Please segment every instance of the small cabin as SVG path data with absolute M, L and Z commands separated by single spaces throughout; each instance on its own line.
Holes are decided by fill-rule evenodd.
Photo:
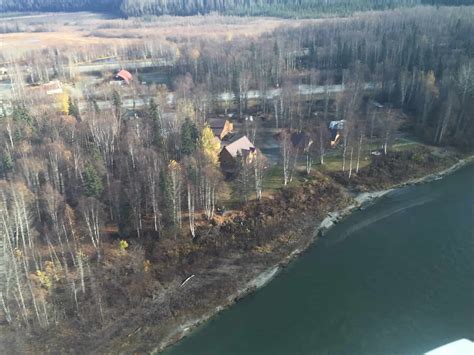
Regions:
M 121 69 L 115 76 L 114 79 L 119 82 L 123 82 L 127 84 L 131 84 L 130 83 L 133 79 L 133 77 L 131 73 L 129 71 Z
M 43 85 L 43 89 L 45 90 L 47 96 L 48 95 L 55 95 L 62 94 L 63 92 L 62 84 L 59 80 L 55 80 Z

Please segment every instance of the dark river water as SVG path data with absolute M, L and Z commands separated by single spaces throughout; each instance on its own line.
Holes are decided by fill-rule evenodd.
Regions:
M 443 344 L 461 338 L 474 338 L 474 165 L 471 165 L 442 180 L 423 185 L 405 188 L 389 194 L 365 210 L 356 212 L 332 229 L 305 254 L 282 272 L 267 286 L 248 297 L 199 328 L 188 337 L 166 352 L 167 355 L 188 354 L 222 355 L 229 354 L 421 354 Z

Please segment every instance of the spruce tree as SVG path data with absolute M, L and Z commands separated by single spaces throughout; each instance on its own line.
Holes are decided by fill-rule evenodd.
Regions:
M 118 120 L 119 119 L 121 118 L 122 102 L 121 96 L 117 90 L 114 90 L 112 94 L 112 102 L 115 109 L 115 114 Z
M 118 222 L 119 236 L 122 238 L 128 237 L 132 232 L 133 221 L 132 220 L 132 208 L 129 200 L 127 194 L 121 193 L 119 199 L 119 217 Z
M 1 164 L 0 166 L 0 170 L 6 178 L 6 174 L 12 171 L 13 171 L 14 165 L 14 163 L 11 156 L 9 152 L 5 152 L 2 158 Z
M 149 102 L 149 115 L 152 121 L 153 129 L 153 143 L 159 148 L 163 148 L 164 144 L 164 138 L 162 133 L 161 120 L 161 119 L 158 106 L 153 98 L 151 98 Z
M 169 178 L 167 173 L 162 170 L 160 173 L 159 181 L 159 185 L 161 196 L 162 196 L 161 201 L 160 211 L 162 212 L 163 219 L 166 223 L 170 223 L 172 220 L 172 200 L 170 183 Z
M 186 118 L 182 126 L 181 131 L 181 148 L 182 154 L 187 155 L 192 154 L 195 150 L 197 142 L 198 136 L 198 131 L 194 123 L 188 118 Z
M 103 190 L 102 180 L 96 170 L 92 164 L 88 163 L 85 167 L 83 174 L 84 186 L 84 192 L 86 196 L 99 198 Z
M 81 119 L 79 109 L 76 102 L 74 102 L 69 96 L 68 103 L 68 114 L 71 116 L 75 117 L 77 121 L 81 121 Z

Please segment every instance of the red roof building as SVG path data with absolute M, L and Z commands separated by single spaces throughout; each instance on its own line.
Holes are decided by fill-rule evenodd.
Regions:
M 116 74 L 116 79 L 118 80 L 122 80 L 126 82 L 127 84 L 134 79 L 131 73 L 126 70 L 123 70 L 123 69 Z

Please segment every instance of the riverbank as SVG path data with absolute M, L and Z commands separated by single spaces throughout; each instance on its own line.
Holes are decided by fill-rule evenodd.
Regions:
M 474 227 L 470 207 L 474 201 L 472 183 L 474 164 L 469 164 L 453 174 L 432 182 L 395 190 L 362 209 L 354 211 L 331 229 L 302 255 L 281 272 L 272 282 L 224 312 L 166 351 L 166 355 L 270 354 L 274 355 L 301 354 L 422 354 L 431 349 L 459 338 L 471 338 L 473 329 L 472 316 L 464 311 L 473 307 L 472 286 L 466 282 L 473 268 L 471 231 Z
M 300 186 L 284 189 L 275 196 L 259 203 L 249 203 L 244 214 L 226 222 L 197 231 L 200 236 L 196 241 L 184 243 L 178 250 L 166 250 L 166 244 L 160 244 L 152 273 L 138 274 L 127 268 L 128 278 L 121 271 L 129 261 L 123 256 L 101 270 L 103 288 L 111 291 L 113 297 L 109 302 L 116 305 L 108 323 L 102 326 L 92 323 L 98 319 L 91 316 L 88 327 L 78 327 L 77 323 L 59 324 L 54 328 L 29 338 L 29 347 L 41 352 L 63 351 L 68 352 L 73 348 L 76 352 L 95 353 L 140 353 L 159 352 L 183 338 L 199 325 L 267 283 L 283 268 L 302 253 L 329 228 L 357 208 L 362 208 L 395 188 L 439 178 L 466 164 L 466 160 L 453 163 L 454 157 L 437 161 L 435 170 L 431 164 L 423 169 L 416 169 L 418 176 L 406 176 L 404 184 L 394 184 L 391 188 L 368 192 L 356 193 L 338 184 L 329 176 L 323 173 L 317 173 Z M 117 293 L 117 279 L 125 284 L 129 279 L 135 286 Z M 12 330 L 9 338 L 14 341 L 2 343 L 22 349 Z M 121 276 L 115 280 L 110 276 L 113 272 Z M 187 250 L 185 255 L 175 256 L 182 250 Z M 76 329 L 73 336 L 70 329 Z M 39 338 L 46 341 L 38 342 Z
M 461 159 L 451 166 L 442 170 L 417 178 L 410 179 L 400 184 L 397 184 L 390 188 L 378 191 L 366 192 L 359 193 L 353 197 L 352 203 L 345 207 L 328 213 L 326 218 L 323 219 L 310 235 L 311 237 L 303 248 L 295 249 L 286 257 L 276 264 L 265 270 L 254 278 L 236 293 L 229 297 L 229 303 L 217 307 L 211 311 L 206 316 L 186 322 L 185 326 L 177 328 L 170 338 L 161 342 L 153 349 L 153 353 L 159 352 L 186 336 L 194 329 L 234 303 L 249 294 L 264 286 L 274 278 L 285 266 L 304 252 L 310 245 L 316 241 L 318 237 L 323 237 L 325 232 L 337 223 L 352 213 L 354 210 L 364 208 L 368 205 L 376 202 L 376 200 L 397 189 L 408 186 L 431 182 L 442 178 L 447 175 L 451 174 L 474 160 L 474 155 L 466 158 Z
M 357 193 L 354 197 L 355 203 L 340 211 L 336 211 L 329 213 L 327 217 L 321 222 L 316 231 L 321 235 L 335 224 L 348 215 L 355 209 L 362 209 L 373 203 L 378 199 L 397 189 L 418 184 L 427 183 L 441 179 L 445 176 L 451 174 L 470 163 L 474 162 L 474 156 L 471 156 L 461 159 L 450 167 L 438 172 L 432 173 L 419 178 L 411 179 L 403 183 L 397 184 L 390 188 L 378 191 Z

